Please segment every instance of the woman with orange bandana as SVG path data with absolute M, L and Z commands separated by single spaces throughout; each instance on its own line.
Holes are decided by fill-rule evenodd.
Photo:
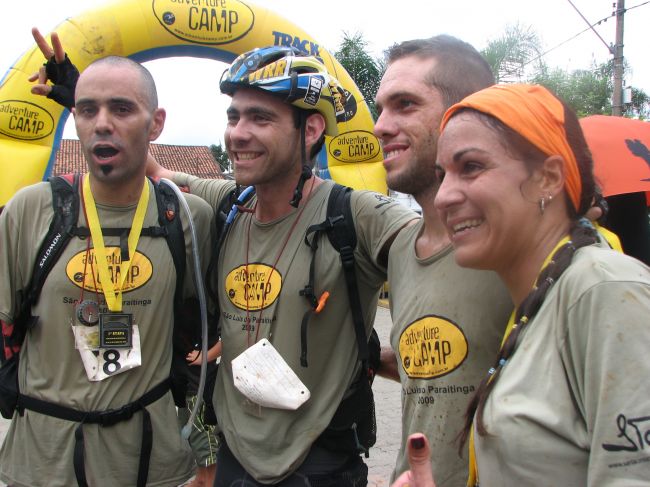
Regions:
M 466 429 L 461 434 L 461 450 L 469 442 L 471 485 L 494 486 L 546 485 L 561 486 L 595 485 L 620 486 L 646 485 L 650 479 L 650 366 L 647 356 L 650 346 L 650 269 L 637 260 L 610 249 L 589 223 L 580 218 L 589 207 L 596 190 L 591 157 L 575 114 L 541 85 L 495 85 L 468 97 L 448 110 L 443 120 L 438 153 L 438 168 L 443 179 L 435 203 L 453 242 L 456 260 L 461 266 L 495 270 L 507 286 L 516 307 L 506 331 L 502 347 L 468 408 Z M 417 477 L 399 478 L 395 485 L 432 485 Z M 410 449 L 427 448 L 420 438 L 412 438 Z

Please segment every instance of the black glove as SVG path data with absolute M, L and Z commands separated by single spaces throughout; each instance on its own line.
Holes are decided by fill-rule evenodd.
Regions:
M 74 105 L 74 95 L 76 84 L 80 74 L 78 70 L 71 62 L 66 53 L 64 62 L 56 63 L 54 55 L 44 64 L 46 71 L 47 78 L 53 83 L 52 90 L 47 96 L 70 110 Z

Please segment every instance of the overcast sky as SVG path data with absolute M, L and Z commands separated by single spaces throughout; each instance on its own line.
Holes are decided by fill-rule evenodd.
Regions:
M 568 40 L 588 27 L 568 0 L 457 0 L 451 1 L 429 0 L 330 0 L 326 2 L 310 2 L 303 0 L 260 0 L 252 2 L 243 1 L 251 5 L 256 4 L 272 10 L 308 33 L 322 46 L 333 53 L 337 48 L 344 33 L 362 32 L 376 57 L 393 42 L 443 33 L 454 35 L 482 49 L 490 39 L 497 38 L 508 24 L 520 23 L 533 26 L 540 35 L 545 49 L 562 45 L 545 56 L 549 65 L 569 69 L 588 68 L 594 60 L 600 64 L 611 56 L 602 41 L 591 31 L 582 33 L 576 39 Z M 222 140 L 228 98 L 218 93 L 217 82 L 226 65 L 220 62 L 193 58 L 168 58 L 145 63 L 156 79 L 159 91 L 160 105 L 167 109 L 168 115 L 166 127 L 158 142 L 170 144 L 209 145 Z M 3 74 L 33 43 L 29 28 L 36 26 L 47 33 L 60 23 L 109 0 L 32 0 L 30 1 L 5 3 L 5 14 L 0 36 L 0 70 Z M 650 28 L 650 3 L 645 0 L 626 0 L 624 55 L 633 71 L 625 80 L 627 84 L 640 88 L 650 95 L 650 65 L 647 52 L 648 40 L 647 33 Z M 591 23 L 610 16 L 613 11 L 613 0 L 572 0 L 574 4 Z M 615 41 L 615 17 L 595 28 L 607 44 Z M 76 137 L 71 116 L 64 132 L 65 139 Z

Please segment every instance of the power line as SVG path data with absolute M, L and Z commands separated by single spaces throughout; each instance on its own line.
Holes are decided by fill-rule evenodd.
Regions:
M 650 0 L 649 0 L 640 4 L 630 7 L 626 8 L 626 11 L 629 11 L 639 7 L 647 4 L 650 3 Z
M 603 18 L 592 24 L 588 27 L 562 42 L 547 50 L 541 54 L 523 64 L 522 67 L 523 67 L 540 59 L 547 55 L 549 53 L 569 42 L 586 32 L 593 29 L 593 27 L 597 26 L 611 18 L 616 16 L 615 11 L 613 13 Z M 650 4 L 650 0 L 643 2 L 643 3 L 626 8 L 626 12 L 634 9 L 645 5 Z M 607 46 L 609 51 L 611 52 L 609 46 Z
M 574 4 L 571 0 L 567 0 L 568 2 L 576 11 L 589 27 L 588 29 L 591 29 L 602 42 L 611 54 L 614 55 L 614 51 L 611 46 L 610 47 L 607 43 L 593 27 L 595 26 L 589 24 L 589 22 L 586 18 Z
M 584 33 L 590 30 L 594 26 L 598 25 L 603 22 L 608 20 L 610 18 L 615 16 L 615 14 L 612 14 L 596 22 L 590 26 L 562 42 L 547 50 L 541 54 L 534 58 L 526 62 L 523 66 L 525 66 L 543 57 L 554 50 L 573 40 Z M 650 0 L 649 1 L 646 3 L 650 3 Z

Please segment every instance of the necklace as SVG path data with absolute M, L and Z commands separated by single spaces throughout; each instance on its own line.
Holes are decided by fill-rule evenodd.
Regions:
M 274 260 L 267 282 L 271 282 L 271 278 L 282 255 L 306 207 L 310 200 L 315 181 L 313 178 L 304 204 L 300 207 L 294 220 L 281 246 L 279 251 Z M 248 280 L 249 272 L 250 233 L 251 229 L 253 216 L 252 213 L 247 223 L 246 240 L 246 263 L 245 272 Z M 249 301 L 249 295 L 246 291 L 246 313 L 247 335 L 247 346 L 251 347 L 251 327 Z M 263 292 L 255 333 L 255 338 L 253 344 L 258 342 L 259 335 L 259 330 L 262 322 L 261 321 L 264 308 L 266 293 Z M 252 210 L 256 210 L 257 200 Z

